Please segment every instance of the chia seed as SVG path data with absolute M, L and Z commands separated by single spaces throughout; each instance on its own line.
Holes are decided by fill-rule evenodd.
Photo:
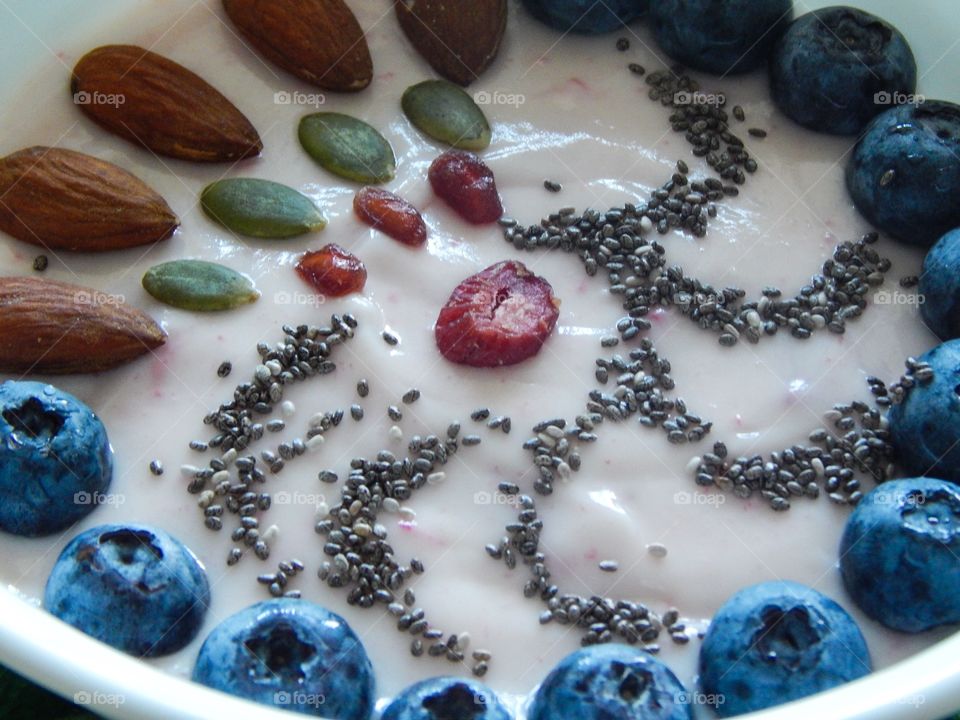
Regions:
M 501 427 L 501 426 L 507 418 L 504 416 L 497 416 L 490 419 L 487 423 L 487 427 L 491 429 L 497 429 Z
M 549 180 L 545 180 L 543 184 L 545 189 L 552 193 L 558 193 L 562 190 L 562 186 L 560 183 L 547 179 Z
M 223 361 L 219 366 L 217 370 L 217 374 L 220 378 L 224 378 L 229 376 L 232 371 L 232 364 L 228 361 Z
M 155 476 L 161 476 L 164 472 L 164 468 L 160 460 L 155 459 L 150 462 L 149 467 L 150 472 Z
M 37 272 L 44 272 L 48 268 L 49 262 L 48 257 L 42 254 L 35 257 L 32 264 L 33 270 Z

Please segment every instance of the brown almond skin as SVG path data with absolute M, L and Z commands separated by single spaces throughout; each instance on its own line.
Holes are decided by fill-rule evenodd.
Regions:
M 262 142 L 253 125 L 229 100 L 196 74 L 169 59 L 136 46 L 112 45 L 95 49 L 83 57 L 75 66 L 71 85 L 74 101 L 81 110 L 102 127 L 159 155 L 197 162 L 227 162 L 258 156 L 262 149 Z M 105 102 L 110 98 L 122 98 L 122 102 Z M 85 97 L 89 102 L 77 102 Z
M 373 74 L 373 65 L 365 35 L 354 14 L 343 0 L 223 0 L 223 6 L 228 16 L 244 37 L 262 56 L 286 71 L 307 82 L 327 90 L 339 92 L 354 92 L 362 90 L 370 84 Z
M 97 373 L 123 365 L 164 344 L 167 334 L 145 313 L 125 305 L 122 299 L 93 289 L 45 279 L 28 277 L 0 277 L 0 372 L 22 375 L 33 374 L 64 374 Z
M 178 218 L 162 197 L 139 179 L 122 168 L 89 155 L 64 149 L 37 146 L 18 151 L 0 160 L 0 230 L 20 240 L 52 250 L 99 252 L 123 249 L 161 241 L 171 236 L 179 225 Z
M 458 3 L 451 0 L 395 0 L 395 9 L 401 28 L 417 50 L 442 77 L 464 86 L 469 85 L 483 73 L 496 57 L 506 28 L 507 16 L 507 0 L 474 0 L 464 3 Z

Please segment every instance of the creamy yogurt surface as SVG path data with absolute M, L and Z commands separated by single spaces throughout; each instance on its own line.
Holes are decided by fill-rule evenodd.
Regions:
M 345 617 L 362 638 L 374 664 L 380 696 L 391 696 L 412 681 L 440 674 L 469 674 L 469 666 L 409 654 L 410 638 L 381 607 L 360 610 L 316 578 L 324 540 L 312 531 L 318 503 L 337 504 L 338 487 L 317 481 L 323 468 L 347 476 L 351 457 L 371 457 L 384 448 L 401 455 L 413 434 L 442 433 L 454 419 L 483 439 L 478 447 L 463 447 L 445 468 L 447 481 L 418 490 L 408 504 L 416 516 L 380 515 L 402 564 L 417 556 L 427 569 L 409 583 L 432 626 L 472 635 L 470 649 L 487 648 L 494 656 L 484 681 L 505 694 L 526 695 L 562 657 L 579 646 L 580 630 L 537 622 L 544 605 L 520 593 L 529 573 L 489 559 L 483 545 L 497 542 L 516 511 L 493 496 L 498 482 L 511 480 L 530 493 L 534 470 L 521 444 L 537 421 L 582 413 L 597 358 L 630 349 L 599 347 L 624 312 L 602 278 L 588 278 L 576 257 L 558 252 L 518 253 L 495 226 L 470 227 L 433 195 L 426 178 L 428 165 L 443 149 L 411 126 L 398 105 L 404 88 L 434 74 L 399 32 L 390 2 L 352 3 L 371 46 L 376 74 L 371 87 L 359 95 L 322 94 L 267 64 L 241 42 L 216 1 L 144 3 L 53 50 L 61 62 L 24 70 L 22 89 L 7 106 L 1 154 L 42 143 L 94 154 L 132 171 L 162 194 L 183 220 L 179 232 L 156 246 L 100 255 L 52 254 L 46 276 L 115 293 L 152 315 L 170 334 L 165 347 L 124 368 L 99 376 L 50 379 L 92 406 L 106 424 L 116 455 L 115 479 L 105 503 L 59 538 L 1 539 L 0 580 L 37 601 L 60 549 L 79 531 L 106 522 L 156 523 L 187 543 L 208 569 L 213 601 L 202 635 L 187 648 L 154 664 L 188 677 L 203 637 L 218 621 L 268 595 L 254 577 L 295 556 L 308 567 L 290 586 Z M 634 599 L 662 612 L 675 605 L 691 628 L 702 628 L 727 597 L 748 584 L 779 578 L 805 582 L 838 601 L 862 626 L 876 667 L 885 667 L 950 633 L 949 629 L 911 637 L 888 632 L 859 613 L 841 588 L 836 551 L 848 508 L 798 498 L 788 513 L 773 513 L 764 500 L 700 493 L 686 465 L 721 439 L 733 455 L 771 452 L 804 441 L 834 403 L 868 398 L 866 375 L 894 380 L 905 361 L 937 343 L 920 321 L 914 296 L 896 281 L 919 271 L 922 254 L 884 239 L 875 247 L 894 263 L 879 299 L 840 336 L 823 331 L 802 342 L 786 334 L 727 349 L 675 309 L 652 312 L 650 338 L 672 363 L 677 395 L 714 427 L 702 444 L 677 446 L 633 421 L 599 426 L 599 442 L 581 447 L 583 469 L 536 503 L 545 526 L 540 543 L 561 592 Z M 665 65 L 644 27 L 630 29 L 631 50 L 618 53 L 613 37 L 565 37 L 537 24 L 511 3 L 508 31 L 496 63 L 472 87 L 493 125 L 493 143 L 482 155 L 494 171 L 507 214 L 528 225 L 563 206 L 603 209 L 645 199 L 685 159 L 695 180 L 713 175 L 669 127 L 667 110 L 646 97 L 648 86 L 625 69 L 629 61 L 653 71 Z M 838 242 L 855 240 L 869 229 L 847 198 L 841 173 L 853 139 L 815 135 L 792 124 L 772 108 L 762 72 L 743 78 L 697 78 L 748 114 L 736 129 L 761 167 L 734 198 L 725 200 L 702 240 L 674 231 L 661 238 L 671 263 L 717 287 L 739 285 L 753 298 L 770 284 L 791 295 L 810 280 Z M 296 408 L 283 433 L 269 433 L 250 449 L 256 453 L 305 434 L 311 415 L 362 404 L 366 417 L 332 429 L 320 451 L 293 460 L 262 488 L 275 498 L 260 527 L 279 526 L 266 564 L 249 552 L 237 566 L 226 567 L 232 516 L 219 534 L 208 530 L 179 466 L 206 464 L 213 455 L 191 451 L 188 442 L 211 436 L 201 419 L 250 377 L 259 360 L 255 344 L 279 342 L 282 324 L 324 324 L 332 313 L 351 312 L 360 322 L 356 338 L 334 350 L 337 372 L 285 388 Z M 184 64 L 217 87 L 251 119 L 265 143 L 262 158 L 230 165 L 195 165 L 156 157 L 100 130 L 73 106 L 67 88 L 70 69 L 86 51 L 108 42 L 140 44 Z M 512 257 L 549 280 L 562 303 L 558 328 L 537 357 L 518 366 L 488 371 L 456 366 L 441 358 L 433 339 L 433 321 L 454 286 L 469 274 Z M 315 111 L 341 111 L 371 122 L 391 141 L 398 157 L 397 179 L 386 185 L 422 210 L 431 234 L 426 248 L 411 250 L 358 222 L 351 209 L 355 186 L 320 169 L 300 148 L 295 132 L 300 116 Z M 284 182 L 313 198 L 329 218 L 325 231 L 285 242 L 239 238 L 208 220 L 197 204 L 198 193 L 212 180 L 241 175 Z M 263 295 L 256 304 L 229 313 L 193 314 L 159 305 L 139 285 L 144 270 L 157 263 L 185 257 L 215 260 L 252 276 Z M 301 253 L 334 242 L 356 253 L 370 272 L 364 294 L 324 301 L 292 271 Z M 677 647 L 663 634 L 660 657 L 693 689 L 698 640 Z M 4 274 L 28 274 L 39 249 L 4 237 L 0 257 Z M 403 407 L 403 441 L 390 438 L 386 409 L 412 387 L 423 392 L 420 401 Z M 481 406 L 513 420 L 509 436 L 468 419 Z M 354 386 L 366 377 L 372 392 L 360 400 Z M 380 339 L 385 328 L 401 338 L 395 347 Z M 747 137 L 748 126 L 768 130 L 764 140 Z M 167 468 L 159 478 L 147 469 L 155 458 Z M 619 572 L 604 573 L 598 562 L 617 560 Z M 545 178 L 563 184 L 557 195 L 543 189 Z M 216 376 L 225 359 L 234 365 L 230 378 Z M 665 558 L 646 551 L 655 542 L 667 547 Z

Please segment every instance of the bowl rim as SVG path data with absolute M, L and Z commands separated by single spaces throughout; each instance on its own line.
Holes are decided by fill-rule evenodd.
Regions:
M 80 632 L 6 587 L 0 593 L 0 656 L 10 668 L 62 697 L 100 700 L 86 706 L 101 715 L 118 720 L 137 718 L 141 720 L 205 720 L 211 717 L 230 717 L 239 720 L 289 720 L 291 713 L 237 698 L 175 675 L 123 653 Z M 741 717 L 751 720 L 809 720 L 812 716 L 841 720 L 937 720 L 960 708 L 960 631 L 901 662 L 824 693 Z

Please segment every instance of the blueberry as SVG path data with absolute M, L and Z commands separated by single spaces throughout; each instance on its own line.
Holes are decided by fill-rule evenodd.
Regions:
M 888 110 L 873 120 L 854 149 L 846 168 L 846 184 L 850 195 L 861 214 L 877 228 L 902 241 L 928 247 L 937 241 L 942 235 L 960 225 L 960 140 L 960 106 L 943 101 L 927 100 L 921 104 L 902 105 Z
M 859 9 L 843 6 L 815 10 L 795 20 L 775 44 L 770 65 L 770 81 L 773 98 L 779 109 L 796 122 L 815 131 L 843 135 L 858 134 L 870 120 L 892 102 L 914 94 L 917 78 L 916 61 L 901 32 L 881 19 Z
M 511 715 L 492 691 L 484 685 L 473 680 L 454 677 L 437 677 L 417 683 L 407 688 L 396 697 L 384 711 L 381 720 L 511 720 Z
M 951 340 L 936 347 L 919 358 L 920 361 L 929 363 L 934 373 L 932 381 L 918 384 L 911 390 L 903 402 L 892 407 L 888 414 L 890 435 L 895 449 L 897 463 L 911 475 L 936 477 L 960 483 L 960 388 L 960 340 Z
M 689 720 L 692 716 L 689 696 L 677 678 L 667 666 L 646 652 L 634 647 L 616 644 L 587 646 L 567 656 L 551 671 L 536 692 L 527 716 L 529 720 L 565 720 L 570 717 L 582 720 Z
M 160 529 L 142 525 L 103 525 L 88 530 L 75 537 L 60 554 L 46 584 L 44 604 L 48 611 L 81 631 L 130 654 L 141 657 L 154 657 L 168 654 L 183 648 L 198 634 L 210 602 L 209 586 L 204 568 L 186 546 Z
M 90 513 L 109 486 L 112 476 L 113 457 L 105 428 L 93 411 L 76 398 L 47 384 L 23 381 L 8 381 L 0 384 L 0 529 L 20 535 L 31 536 L 48 535 L 65 529 Z
M 840 544 L 840 570 L 846 590 L 863 612 L 889 628 L 906 632 L 919 632 L 944 624 L 960 622 L 960 492 L 960 487 L 947 481 L 929 478 L 912 478 L 886 482 L 878 486 L 862 499 L 848 519 Z
M 314 603 L 297 599 L 275 599 L 258 603 L 229 617 L 213 629 L 202 645 L 193 673 L 193 681 L 263 704 L 336 720 L 367 720 L 372 712 L 374 700 L 374 678 L 372 666 L 359 639 L 343 618 Z
M 919 288 L 919 296 L 923 301 L 920 308 L 923 319 L 929 328 L 942 340 L 947 340 L 960 337 L 960 228 L 947 232 L 928 252 L 924 261 Z
M 532 15 L 541 21 L 564 32 L 571 31 L 584 34 L 599 34 L 613 31 L 634 20 L 646 12 L 649 4 L 649 0 L 607 0 L 601 3 L 594 0 L 523 0 L 524 4 Z
M 793 0 L 727 0 L 723 3 L 712 0 L 657 0 L 651 7 L 654 34 L 661 48 L 674 59 L 692 68 L 719 75 L 747 72 L 765 63 L 774 43 L 789 24 L 793 14 Z
M 871 672 L 871 663 L 864 639 L 854 620 L 835 602 L 811 588 L 790 581 L 772 581 L 747 587 L 728 600 L 715 615 L 702 644 L 699 657 L 700 689 L 720 717 L 729 717 L 763 709 L 811 695 L 858 678 Z

